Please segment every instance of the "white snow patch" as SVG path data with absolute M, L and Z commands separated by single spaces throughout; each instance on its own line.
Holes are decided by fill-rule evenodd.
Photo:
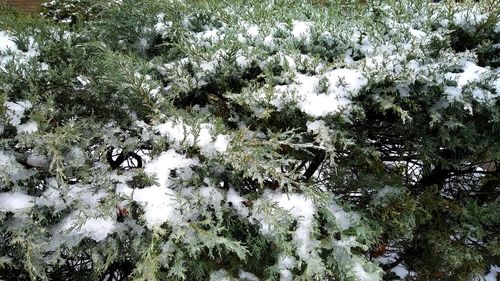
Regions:
M 500 75 L 496 76 L 499 77 L 493 81 L 492 82 L 493 86 L 495 89 L 497 95 L 500 95 Z
M 500 272 L 500 267 L 497 265 L 491 265 L 490 270 L 490 272 L 485 276 L 484 281 L 496 281 L 499 279 L 497 278 Z
M 305 39 L 309 38 L 310 34 L 310 31 L 312 24 L 311 22 L 302 21 L 298 21 L 294 20 L 292 24 L 292 30 L 291 32 L 294 37 L 298 39 Z
M 186 124 L 182 121 L 173 121 L 169 120 L 164 123 L 154 127 L 161 135 L 166 137 L 171 142 L 175 148 L 179 148 L 183 145 L 199 147 L 202 154 L 206 156 L 211 156 L 216 152 L 221 153 L 225 153 L 229 144 L 231 139 L 230 136 L 220 134 L 216 136 L 214 141 L 212 135 L 213 125 L 206 123 L 202 123 L 196 129 L 191 126 Z
M 206 186 L 208 187 L 203 187 L 198 190 L 199 194 L 208 202 L 211 204 L 210 205 L 217 209 L 220 209 L 222 200 L 224 199 L 224 197 L 220 190 L 216 188 L 211 186 Z M 205 183 L 209 184 L 208 179 L 209 178 L 205 178 Z
M 269 48 L 269 49 L 274 50 L 276 46 L 275 40 L 274 39 L 272 35 L 269 35 L 265 37 L 263 41 L 263 44 Z
M 19 126 L 24 115 L 24 112 L 32 107 L 32 103 L 29 101 L 20 101 L 12 102 L 8 101 L 3 104 L 7 108 L 6 113 L 10 123 L 14 126 Z
M 328 209 L 335 218 L 338 226 L 341 230 L 345 230 L 351 227 L 353 223 L 354 222 L 355 222 L 360 218 L 357 214 L 349 212 L 344 211 L 338 204 L 332 203 L 328 208 Z
M 38 131 L 38 125 L 36 122 L 32 121 L 28 121 L 27 123 L 19 125 L 17 128 L 18 132 L 21 133 L 26 133 L 30 134 L 35 132 Z
M 74 220 L 75 215 L 70 215 L 65 219 L 63 223 L 62 230 L 66 231 L 71 230 L 70 235 L 80 235 L 92 238 L 94 240 L 97 242 L 104 240 L 108 235 L 112 233 L 116 227 L 116 221 L 112 219 L 98 218 L 89 218 L 80 226 L 74 224 L 78 221 Z
M 288 281 L 292 280 L 292 274 L 290 270 L 296 267 L 297 261 L 295 257 L 285 256 L 280 256 L 278 260 L 278 267 L 280 271 L 280 280 L 283 281 Z
M 170 21 L 166 21 L 164 20 L 165 14 L 161 13 L 156 16 L 158 21 L 154 26 L 154 28 L 155 32 L 162 35 L 162 37 L 166 37 L 168 34 L 168 33 L 173 25 L 174 24 Z
M 5 174 L 9 176 L 8 179 L 14 181 L 23 180 L 27 179 L 35 173 L 34 171 L 26 169 L 26 168 L 17 162 L 15 156 L 0 150 L 0 175 Z
M 230 141 L 230 137 L 228 135 L 224 135 L 221 134 L 217 135 L 216 139 L 213 145 L 216 151 L 221 153 L 226 152 L 227 149 Z
M 259 26 L 258 26 L 254 24 L 253 24 L 249 26 L 246 31 L 247 31 L 247 33 L 250 37 L 254 38 L 258 36 L 260 31 L 260 30 Z
M 241 69 L 243 70 L 249 67 L 252 61 L 244 55 L 240 54 L 237 54 L 235 61 L 237 66 Z
M 88 85 L 89 83 L 90 85 L 90 79 L 82 75 L 78 75 L 76 78 L 80 84 L 84 87 Z
M 37 44 L 35 43 L 33 38 L 28 38 L 28 51 L 24 52 L 19 49 L 13 38 L 9 34 L 4 31 L 0 30 L 0 70 L 5 70 L 4 66 L 15 58 L 17 59 L 17 62 L 21 63 L 26 62 L 26 60 L 37 55 L 38 53 Z
M 33 167 L 44 168 L 48 167 L 49 163 L 49 159 L 45 156 L 39 154 L 35 152 L 28 155 L 26 162 Z
M 450 101 L 454 101 L 460 98 L 460 97 L 462 93 L 462 89 L 458 87 L 446 87 L 444 88 L 444 92 L 446 95 L 448 100 Z
M 159 184 L 140 189 L 134 190 L 125 184 L 118 184 L 116 189 L 117 193 L 127 195 L 143 206 L 145 211 L 144 217 L 147 225 L 150 229 L 160 225 L 167 221 L 173 224 L 177 224 L 181 223 L 181 215 L 178 209 L 179 205 L 176 199 L 175 193 L 172 189 L 168 188 L 171 184 L 170 171 L 176 169 L 185 169 L 198 164 L 197 160 L 187 158 L 183 155 L 177 153 L 173 148 L 159 155 L 159 157 L 151 161 L 145 165 L 145 172 L 152 175 L 156 175 Z
M 465 61 L 463 64 L 463 73 L 448 73 L 444 75 L 448 79 L 453 80 L 457 82 L 458 87 L 463 87 L 472 82 L 480 81 L 483 75 L 483 74 L 487 73 L 488 69 L 478 66 L 474 63 L 469 61 Z
M 4 193 L 0 193 L 0 210 L 3 211 L 12 212 L 32 207 L 34 205 L 33 200 L 33 196 L 28 195 L 20 192 L 6 192 Z M 0 161 L 2 161 L 1 154 L 0 155 Z
M 4 31 L 1 31 L 0 29 L 0 52 L 5 52 L 9 50 L 13 51 L 17 51 L 18 50 L 17 45 L 9 35 Z
M 226 270 L 222 269 L 219 269 L 221 270 L 211 272 L 209 277 L 209 281 L 231 281 L 232 279 L 229 275 Z
M 295 193 L 282 193 L 279 191 L 264 190 L 264 198 L 275 203 L 281 208 L 287 211 L 297 222 L 297 227 L 293 238 L 296 245 L 297 253 L 300 258 L 307 261 L 311 254 L 311 252 L 317 245 L 316 241 L 311 240 L 310 236 L 313 229 L 313 216 L 315 213 L 315 207 L 312 201 L 301 194 Z
M 326 73 L 322 76 L 309 76 L 298 73 L 293 84 L 285 86 L 276 86 L 275 91 L 282 96 L 291 92 L 295 94 L 298 103 L 301 110 L 311 116 L 318 117 L 340 112 L 342 108 L 346 107 L 349 103 L 349 95 L 357 93 L 361 88 L 367 84 L 367 80 L 359 71 L 350 69 L 336 69 Z M 328 87 L 326 89 L 319 89 L 321 79 L 326 79 L 328 83 Z M 324 90 L 327 92 L 320 92 Z M 281 108 L 277 106 L 279 110 Z
M 309 121 L 306 123 L 307 131 L 316 134 L 320 133 L 325 127 L 325 121 L 321 120 L 316 120 L 312 122 Z
M 255 275 L 249 272 L 244 271 L 240 270 L 239 277 L 241 280 L 246 281 L 259 281 L 259 278 Z
M 240 216 L 245 218 L 248 217 L 249 213 L 249 209 L 242 203 L 248 200 L 247 199 L 241 196 L 232 188 L 230 188 L 227 193 L 227 201 L 231 203 L 233 207 Z
M 408 269 L 402 264 L 399 264 L 399 265 L 391 269 L 392 272 L 396 274 L 396 275 L 402 279 L 406 278 L 410 273 Z
M 369 277 L 368 273 L 365 270 L 360 263 L 356 263 L 353 269 L 357 276 L 359 281 L 367 281 L 371 280 Z
M 454 14 L 453 19 L 454 23 L 462 27 L 466 27 L 475 26 L 481 23 L 487 19 L 488 18 L 487 14 L 480 13 L 477 9 L 470 9 L 462 11 L 461 11 Z
M 5 154 L 4 151 L 0 151 L 0 167 L 3 166 L 7 166 L 12 160 L 12 156 Z

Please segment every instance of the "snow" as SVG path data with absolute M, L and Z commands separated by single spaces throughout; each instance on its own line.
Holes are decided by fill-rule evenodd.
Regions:
M 144 216 L 148 228 L 152 229 L 168 221 L 174 222 L 178 218 L 180 214 L 176 212 L 177 202 L 173 190 L 162 188 L 158 186 L 147 187 L 133 191 L 133 189 L 123 184 L 117 184 L 117 192 L 128 196 L 143 206 L 145 211 Z
M 497 278 L 500 272 L 500 267 L 497 265 L 491 265 L 490 270 L 490 272 L 485 276 L 484 281 L 495 281 L 499 280 Z
M 162 153 L 155 159 L 147 163 L 146 164 L 144 170 L 147 174 L 156 175 L 158 181 L 158 185 L 163 188 L 165 188 L 171 184 L 169 176 L 171 170 L 193 166 L 198 164 L 198 160 L 188 159 L 184 155 L 178 154 L 174 149 L 170 149 L 167 151 Z
M 362 281 L 372 281 L 379 280 L 379 278 L 373 278 L 374 276 L 367 272 L 366 271 L 360 263 L 356 263 L 354 267 L 354 271 L 356 274 L 357 280 Z
M 466 61 L 462 64 L 463 69 L 463 73 L 448 73 L 444 76 L 449 79 L 457 82 L 458 87 L 463 87 L 468 84 L 472 82 L 475 82 L 481 80 L 482 76 L 489 71 L 485 68 L 477 66 L 474 62 Z
M 26 169 L 26 168 L 17 162 L 15 156 L 4 151 L 0 150 L 0 175 L 5 174 L 10 176 L 10 180 L 14 181 L 23 180 L 27 179 L 35 173 L 34 171 Z
M 240 270 L 239 277 L 242 281 L 259 281 L 259 278 L 253 274 L 252 273 Z
M 8 101 L 4 103 L 4 105 L 7 110 L 6 109 L 7 116 L 9 119 L 9 123 L 17 127 L 21 122 L 22 117 L 23 119 L 24 113 L 24 112 L 32 107 L 32 105 L 30 101 L 18 101 L 14 102 Z
M 278 264 L 277 266 L 280 271 L 281 278 L 279 279 L 282 281 L 288 281 L 292 280 L 292 274 L 290 270 L 296 267 L 297 261 L 295 257 L 285 256 L 280 256 L 278 260 Z
M 282 193 L 278 191 L 274 191 L 266 190 L 264 193 L 264 197 L 270 201 L 276 203 L 281 208 L 287 211 L 297 222 L 297 227 L 294 234 L 294 241 L 296 245 L 298 256 L 304 260 L 308 260 L 312 250 L 316 247 L 316 243 L 310 239 L 311 233 L 313 230 L 313 217 L 315 213 L 315 207 L 312 201 L 301 194 L 295 193 Z
M 192 43 L 194 44 L 198 44 L 202 46 L 209 47 L 213 44 L 214 44 L 224 39 L 225 37 L 224 33 L 218 29 L 213 28 L 208 30 L 196 33 L 193 34 L 194 39 Z
M 37 55 L 38 53 L 37 44 L 35 43 L 33 38 L 28 38 L 29 45 L 28 46 L 28 51 L 24 52 L 18 49 L 17 45 L 14 41 L 14 38 L 4 31 L 0 30 L 0 70 L 4 70 L 5 65 L 13 60 L 15 55 L 17 62 L 23 63 L 28 59 Z M 6 54 L 10 52 L 12 54 Z
M 396 274 L 396 275 L 402 279 L 406 278 L 410 273 L 408 269 L 402 264 L 399 264 L 399 265 L 391 269 L 392 272 Z
M 334 203 L 332 203 L 328 208 L 328 209 L 335 218 L 336 220 L 337 225 L 341 230 L 345 230 L 351 227 L 353 223 L 357 221 L 360 218 L 357 214 L 349 212 L 344 211 L 340 206 Z
M 500 75 L 496 76 L 499 77 L 493 81 L 495 82 L 492 82 L 493 86 L 495 89 L 497 95 L 500 95 Z
M 6 166 L 12 161 L 11 156 L 4 153 L 5 152 L 0 150 L 0 167 L 5 166 Z
M 328 79 L 329 85 L 328 91 L 332 93 L 339 94 L 344 94 L 348 92 L 356 92 L 360 90 L 364 86 L 367 84 L 367 79 L 358 70 L 348 69 L 336 69 L 329 72 L 325 75 Z
M 448 100 L 450 101 L 454 101 L 460 98 L 462 92 L 461 88 L 457 87 L 446 87 L 444 88 L 444 92 L 446 95 Z
M 237 66 L 241 69 L 243 70 L 249 67 L 251 62 L 251 60 L 245 56 L 241 54 L 238 54 L 236 57 L 235 61 Z
M 154 26 L 154 28 L 155 32 L 162 35 L 162 37 L 166 37 L 168 34 L 168 33 L 173 25 L 174 24 L 170 21 L 164 21 L 164 18 L 165 14 L 161 13 L 157 15 L 157 19 L 158 21 Z
M 19 125 L 17 128 L 18 132 L 21 133 L 26 133 L 30 134 L 35 132 L 38 131 L 38 125 L 36 122 L 32 121 L 28 121 L 27 123 Z
M 410 27 L 409 30 L 410 34 L 415 37 L 421 39 L 419 38 L 423 38 L 427 36 L 428 35 L 424 32 L 419 30 L 414 29 Z
M 475 26 L 482 23 L 483 22 L 488 18 L 487 14 L 480 13 L 477 9 L 470 9 L 462 11 L 461 11 L 454 14 L 453 19 L 454 23 L 462 27 L 466 27 Z
M 176 199 L 176 193 L 168 187 L 172 184 L 170 177 L 170 171 L 177 169 L 185 169 L 198 164 L 197 160 L 187 158 L 183 155 L 176 153 L 174 148 L 162 153 L 157 158 L 145 164 L 145 173 L 156 176 L 158 184 L 140 189 L 134 190 L 125 184 L 118 184 L 116 190 L 118 194 L 122 194 L 129 197 L 143 206 L 145 211 L 144 216 L 147 226 L 151 229 L 160 225 L 167 221 L 173 224 L 177 224 L 181 223 L 181 215 L 178 209 L 179 205 Z
M 212 156 L 215 152 L 220 153 L 225 153 L 229 145 L 231 138 L 229 135 L 218 134 L 213 141 L 212 135 L 213 125 L 206 123 L 199 124 L 198 128 L 194 128 L 183 121 L 175 121 L 169 120 L 162 124 L 155 126 L 155 130 L 168 139 L 172 143 L 174 147 L 180 149 L 183 145 L 199 147 L 203 156 Z
M 211 272 L 209 277 L 209 281 L 229 281 L 233 279 L 229 276 L 229 275 L 226 270 L 222 269 L 219 270 Z
M 208 73 L 215 73 L 215 72 L 219 65 L 218 64 L 216 61 L 208 61 L 210 62 L 205 62 L 200 64 L 200 68 L 205 72 Z
M 90 85 L 90 79 L 82 75 L 78 75 L 76 78 L 80 84 L 84 87 L 88 85 L 89 83 Z
M 349 102 L 349 95 L 358 93 L 367 83 L 367 79 L 358 70 L 348 69 L 336 69 L 326 73 L 321 76 L 310 76 L 298 73 L 293 84 L 286 86 L 276 86 L 275 89 L 278 94 L 282 96 L 291 92 L 296 94 L 296 99 L 301 110 L 311 116 L 315 117 L 319 117 L 334 113 L 338 113 L 343 108 L 347 106 Z M 328 87 L 325 93 L 321 93 L 319 88 L 321 79 L 326 79 L 328 83 Z M 279 110 L 281 106 L 281 103 L 276 103 Z
M 0 29 L 0 52 L 5 52 L 9 50 L 12 51 L 16 51 L 18 50 L 17 45 L 9 35 L 4 31 L 1 31 Z
M 269 48 L 269 49 L 274 50 L 276 46 L 275 40 L 274 39 L 272 35 L 269 35 L 265 37 L 263 41 L 263 44 Z
M 116 227 L 116 222 L 114 219 L 96 218 L 88 218 L 81 226 L 77 225 L 77 221 L 74 217 L 78 215 L 74 214 L 66 218 L 63 223 L 62 230 L 65 231 L 70 231 L 70 235 L 86 236 L 91 238 L 97 242 L 104 240 L 109 234 L 113 233 Z
M 33 197 L 23 193 L 19 192 L 7 192 L 3 193 L 0 193 L 0 211 L 13 212 L 24 209 L 34 206 Z M 0 161 L 3 161 L 2 156 L 0 153 Z
M 191 131 L 193 130 L 192 127 L 186 124 L 182 121 L 173 121 L 169 120 L 162 124 L 155 126 L 155 130 L 159 132 L 162 136 L 166 137 L 169 141 L 173 143 L 174 147 L 179 148 L 184 144 L 186 144 L 189 146 L 194 146 L 195 138 Z M 200 131 L 200 134 L 206 134 L 206 132 L 203 132 L 203 127 Z
M 213 145 L 214 145 L 215 150 L 220 153 L 226 152 L 227 149 L 229 145 L 230 139 L 231 138 L 227 135 L 224 135 L 221 134 L 217 135 L 216 139 Z
M 208 187 L 203 187 L 198 190 L 199 194 L 215 209 L 220 209 L 222 204 L 221 203 L 224 198 L 223 194 L 220 190 L 216 188 L 211 186 L 206 186 Z M 208 182 L 208 178 L 205 178 L 205 183 L 209 184 Z
M 297 39 L 305 39 L 309 37 L 312 24 L 311 22 L 302 21 L 298 21 L 294 20 L 292 24 L 292 28 L 291 35 Z
M 252 25 L 250 25 L 247 29 L 247 33 L 250 37 L 254 38 L 258 36 L 259 35 L 260 27 L 254 24 Z
M 235 209 L 239 216 L 243 217 L 244 218 L 248 217 L 249 213 L 249 209 L 242 203 L 248 200 L 247 199 L 241 196 L 232 188 L 230 188 L 227 193 L 227 201 L 231 203 L 233 209 L 234 208 Z
M 321 120 L 317 120 L 312 122 L 309 121 L 306 123 L 307 131 L 316 134 L 320 133 L 321 130 L 325 128 L 325 121 Z
M 72 166 L 77 167 L 82 167 L 85 163 L 86 156 L 84 151 L 80 148 L 75 146 L 71 148 L 64 158 L 66 163 L 67 163 Z

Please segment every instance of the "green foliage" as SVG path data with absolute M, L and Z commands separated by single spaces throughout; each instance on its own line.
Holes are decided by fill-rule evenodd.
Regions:
M 20 14 L 1 5 L 0 9 L 0 280 L 299 280 L 469 280 L 483 276 L 498 259 L 500 129 L 499 10 L 495 1 L 430 3 L 425 1 L 308 1 L 61 1 L 47 2 L 42 17 Z

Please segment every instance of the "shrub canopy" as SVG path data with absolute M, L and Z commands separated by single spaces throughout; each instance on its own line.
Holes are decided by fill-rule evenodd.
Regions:
M 56 0 L 45 5 L 44 18 L 22 16 L 2 8 L 0 16 L 0 254 L 0 279 L 11 280 L 359 280 L 469 280 L 486 275 L 494 281 L 500 256 L 499 234 L 500 84 L 500 9 L 498 1 L 430 3 L 426 1 L 275 1 L 136 1 Z

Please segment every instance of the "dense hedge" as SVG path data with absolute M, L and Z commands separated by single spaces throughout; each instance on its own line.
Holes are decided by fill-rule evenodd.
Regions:
M 500 84 L 500 8 L 497 0 L 471 2 L 287 0 L 261 1 L 139 1 L 57 0 L 47 3 L 41 17 L 21 15 L 2 7 L 0 14 L 0 236 L 0 280 L 328 280 L 495 280 L 500 256 L 499 234 Z

